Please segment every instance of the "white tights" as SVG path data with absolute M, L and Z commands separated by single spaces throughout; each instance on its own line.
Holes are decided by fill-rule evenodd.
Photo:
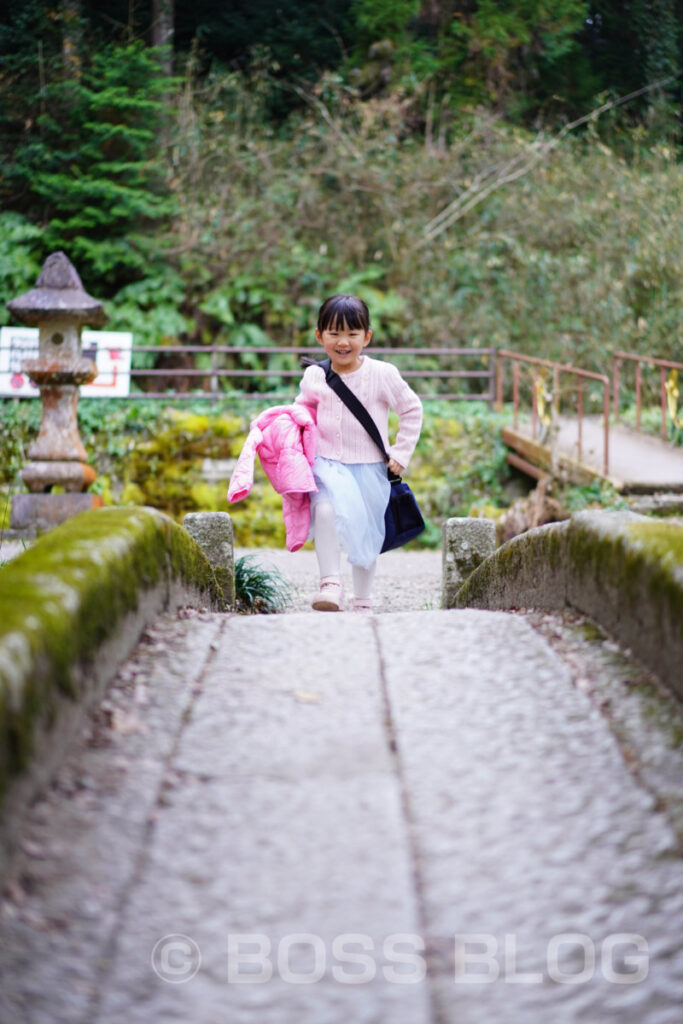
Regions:
M 328 501 L 320 501 L 314 507 L 314 528 L 316 553 L 321 577 L 332 576 L 340 577 L 340 564 L 341 552 L 335 526 L 335 514 L 333 505 Z M 370 598 L 376 566 L 375 561 L 369 569 L 354 565 L 352 567 L 352 574 L 354 594 L 355 598 Z

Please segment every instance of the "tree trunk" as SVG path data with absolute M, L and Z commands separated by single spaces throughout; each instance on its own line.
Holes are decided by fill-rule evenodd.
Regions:
M 174 24 L 174 0 L 153 0 L 152 7 L 152 46 L 163 48 L 160 60 L 162 69 L 167 76 L 172 74 Z
M 61 10 L 62 18 L 62 60 L 65 71 L 69 78 L 80 79 L 81 71 L 81 58 L 80 54 L 82 29 L 81 8 L 80 0 L 62 0 Z

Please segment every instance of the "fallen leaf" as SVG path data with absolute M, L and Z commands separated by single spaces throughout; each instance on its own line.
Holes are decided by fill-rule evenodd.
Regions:
M 120 709 L 115 709 L 111 715 L 111 726 L 113 730 L 123 735 L 147 731 L 137 715 L 133 712 L 127 711 Z
M 298 702 L 305 703 L 319 703 L 321 699 L 319 694 L 307 691 L 300 690 L 296 690 L 292 692 L 294 697 Z

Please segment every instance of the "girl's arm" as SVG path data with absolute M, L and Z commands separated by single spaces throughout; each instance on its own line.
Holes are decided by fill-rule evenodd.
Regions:
M 391 406 L 399 416 L 399 428 L 395 442 L 389 449 L 390 460 L 389 467 L 393 472 L 401 473 L 408 465 L 418 441 L 422 422 L 423 412 L 421 400 L 401 376 L 397 368 L 390 364 L 385 364 L 391 369 L 388 378 Z
M 320 400 L 320 384 L 324 382 L 324 376 L 321 370 L 312 365 L 307 367 L 300 382 L 300 389 L 298 394 L 295 399 L 295 403 L 303 404 L 309 409 L 314 419 L 317 419 L 317 407 Z

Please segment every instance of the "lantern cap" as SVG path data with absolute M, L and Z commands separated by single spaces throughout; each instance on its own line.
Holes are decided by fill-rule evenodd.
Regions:
M 26 324 L 36 326 L 44 321 L 57 317 L 67 320 L 74 320 L 81 325 L 86 324 L 98 326 L 106 322 L 107 317 L 100 302 L 85 292 L 78 273 L 66 255 L 61 251 L 48 255 L 34 288 L 6 304 L 13 315 Z

